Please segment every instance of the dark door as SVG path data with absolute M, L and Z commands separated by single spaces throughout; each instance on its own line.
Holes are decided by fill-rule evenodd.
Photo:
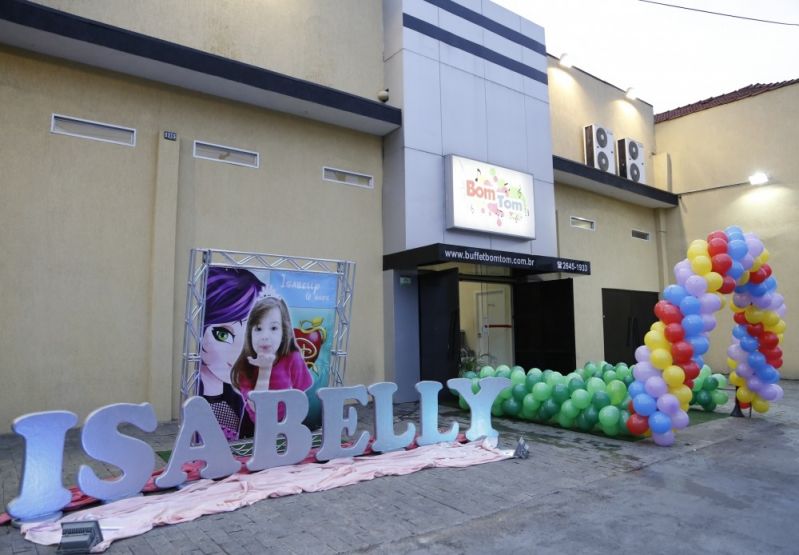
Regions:
M 644 335 L 649 331 L 651 324 L 655 322 L 657 318 L 654 314 L 654 306 L 658 301 L 658 293 L 654 292 L 611 289 L 602 289 L 603 314 L 604 356 L 606 361 L 615 364 L 621 362 L 632 364 L 636 361 L 634 355 L 636 348 L 643 344 Z
M 571 279 L 515 284 L 513 288 L 513 319 L 516 363 L 526 369 L 536 367 L 542 369 L 550 369 L 565 373 L 572 372 L 575 368 L 574 306 L 573 295 L 573 283 Z
M 420 374 L 421 380 L 433 380 L 445 383 L 448 379 L 458 377 L 458 370 L 460 339 L 460 319 L 457 269 L 433 272 L 419 275 L 419 284 Z

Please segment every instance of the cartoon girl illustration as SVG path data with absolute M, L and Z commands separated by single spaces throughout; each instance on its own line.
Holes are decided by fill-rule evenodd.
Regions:
M 283 299 L 273 296 L 266 296 L 256 302 L 252 309 L 247 322 L 243 350 L 231 369 L 231 384 L 241 393 L 246 411 L 240 427 L 240 437 L 247 437 L 253 435 L 255 416 L 254 407 L 248 396 L 253 390 L 309 389 L 313 383 L 313 378 L 297 346 L 288 308 Z M 279 403 L 277 417 L 281 421 L 285 416 L 285 407 Z
M 206 298 L 203 333 L 201 344 L 200 386 L 198 393 L 207 399 L 228 441 L 239 439 L 239 429 L 244 409 L 244 404 L 240 394 L 230 385 L 231 369 L 243 347 L 247 317 L 255 301 L 264 288 L 264 284 L 251 272 L 245 269 L 210 267 L 206 285 Z

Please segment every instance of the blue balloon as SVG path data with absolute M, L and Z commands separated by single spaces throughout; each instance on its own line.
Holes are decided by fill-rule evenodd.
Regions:
M 674 305 L 679 306 L 681 302 L 688 294 L 686 290 L 682 286 L 674 284 L 671 284 L 664 289 L 663 295 L 666 300 Z
M 699 314 L 689 314 L 682 319 L 682 325 L 686 336 L 689 337 L 699 335 L 704 329 L 704 322 Z
M 759 347 L 759 340 L 755 337 L 751 336 L 747 333 L 744 337 L 740 338 L 740 345 L 743 350 L 750 353 L 757 351 Z
M 777 287 L 777 281 L 772 275 L 762 282 L 762 283 L 766 288 L 769 291 L 775 290 Z
M 749 293 L 754 297 L 760 297 L 764 295 L 768 292 L 767 286 L 763 283 L 757 284 L 747 283 Z
M 768 384 L 772 384 L 778 382 L 780 378 L 779 372 L 772 366 L 767 364 L 765 367 L 758 371 L 756 373 L 759 379 L 764 383 Z
M 728 243 L 728 248 L 727 253 L 732 257 L 735 262 L 743 258 L 748 252 L 748 246 L 741 235 L 741 238 L 731 239 Z
M 754 351 L 748 355 L 748 361 L 749 365 L 752 369 L 757 370 L 766 366 L 767 362 L 764 355 L 758 351 Z
M 733 328 L 732 333 L 733 336 L 739 339 L 743 338 L 744 336 L 748 336 L 748 332 L 745 325 L 739 324 Z
M 688 342 L 692 345 L 694 354 L 697 355 L 701 355 L 707 352 L 709 348 L 709 341 L 705 336 L 700 335 L 695 337 L 689 337 Z
M 737 261 L 733 261 L 731 266 L 727 273 L 731 277 L 737 281 L 743 274 L 745 270 L 742 264 Z
M 649 416 L 656 411 L 656 400 L 647 393 L 640 393 L 633 398 L 633 405 L 636 412 L 637 413 L 643 416 Z
M 699 355 L 696 355 L 692 357 L 692 359 L 701 369 L 705 364 L 703 357 Z
M 635 379 L 628 387 L 628 394 L 630 398 L 634 398 L 640 394 L 645 393 L 645 387 L 643 383 Z
M 686 295 L 681 301 L 678 306 L 679 306 L 680 310 L 685 316 L 693 314 L 699 314 L 701 310 L 701 302 L 695 297 L 691 295 Z
M 737 234 L 742 236 L 743 235 L 743 231 L 741 227 L 734 225 L 730 225 L 732 226 L 727 226 L 724 230 L 725 234 L 727 234 L 729 241 L 731 233 L 732 234 Z
M 667 415 L 657 410 L 649 416 L 648 424 L 653 433 L 663 434 L 672 429 L 672 425 L 671 418 Z

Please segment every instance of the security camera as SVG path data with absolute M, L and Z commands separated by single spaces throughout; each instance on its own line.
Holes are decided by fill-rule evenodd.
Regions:
M 389 99 L 389 89 L 387 88 L 383 90 L 382 90 L 377 93 L 377 98 L 382 102 L 387 102 Z

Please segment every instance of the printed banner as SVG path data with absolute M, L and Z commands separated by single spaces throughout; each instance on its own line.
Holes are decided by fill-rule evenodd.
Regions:
M 309 395 L 309 410 L 306 425 L 317 427 L 321 410 L 315 390 L 328 386 L 331 360 L 331 344 L 335 323 L 338 275 L 298 271 L 254 269 L 211 266 L 207 276 L 201 354 L 199 394 L 209 402 L 219 424 L 229 441 L 253 437 L 254 412 L 248 396 L 254 389 L 302 389 Z M 278 411 L 278 418 L 283 418 L 282 405 Z

